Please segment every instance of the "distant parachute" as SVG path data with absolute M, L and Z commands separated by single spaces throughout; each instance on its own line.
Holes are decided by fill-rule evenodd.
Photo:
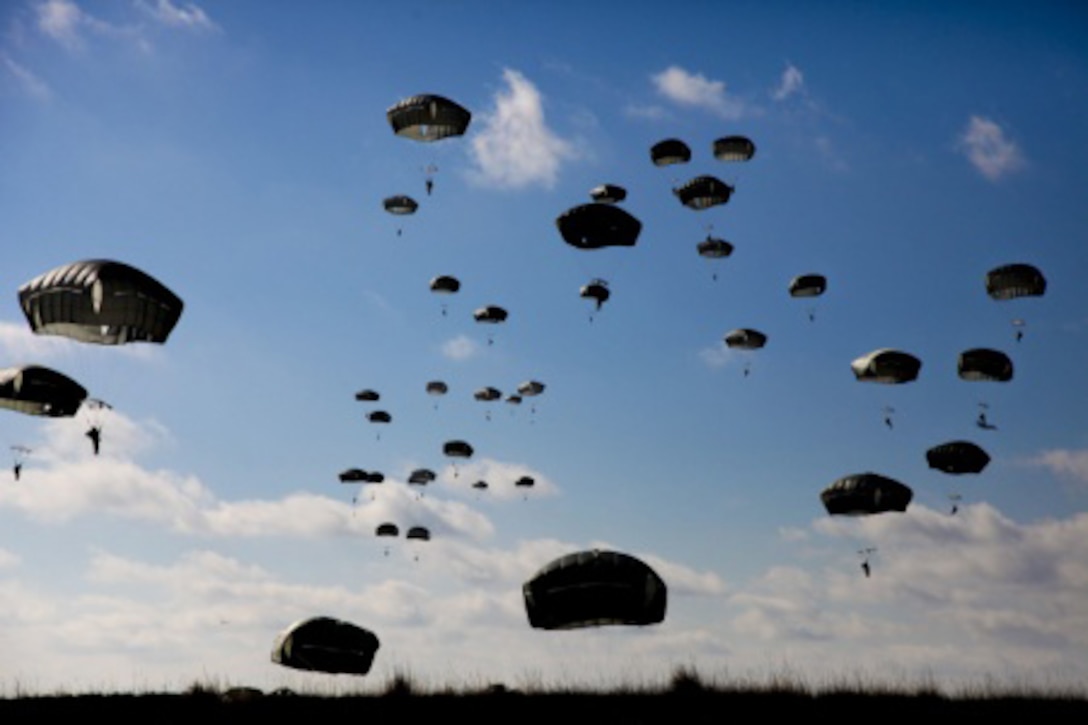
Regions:
M 673 189 L 673 192 L 684 206 L 699 211 L 728 202 L 734 190 L 732 186 L 712 176 L 703 175 L 694 178 Z
M 421 94 L 402 99 L 386 110 L 387 118 L 395 134 L 415 141 L 430 142 L 463 135 L 467 130 L 472 116 L 471 112 L 451 99 L 435 94 Z
M 709 260 L 723 259 L 731 256 L 734 250 L 733 244 L 723 239 L 708 234 L 705 239 L 697 243 L 696 248 L 699 256 Z M 712 276 L 715 281 L 718 277 L 716 270 Z
M 383 410 L 379 410 L 375 411 L 372 411 L 367 414 L 367 417 L 370 422 L 377 423 L 390 423 L 392 419 L 391 414 Z
M 0 407 L 27 414 L 50 417 L 74 417 L 87 397 L 87 390 L 74 380 L 55 370 L 40 365 L 28 365 L 19 367 L 0 369 Z
M 812 273 L 795 276 L 789 283 L 788 290 L 791 297 L 813 297 L 822 295 L 826 291 L 827 285 L 827 281 L 824 275 Z
M 1011 380 L 1013 376 L 1013 364 L 1010 358 L 1004 353 L 997 350 L 982 348 L 976 348 L 962 351 L 958 358 L 958 374 L 961 379 L 972 381 L 988 381 L 1005 382 Z
M 527 397 L 539 395 L 543 393 L 546 387 L 544 383 L 534 380 L 528 380 L 518 385 L 517 389 L 520 394 Z
M 455 277 L 450 275 L 442 275 L 432 278 L 429 284 L 430 290 L 434 293 L 444 295 L 456 294 L 460 289 L 461 285 L 460 281 Z M 442 305 L 442 314 L 447 315 L 447 306 L 444 302 Z
M 748 161 L 755 155 L 755 144 L 747 137 L 739 135 L 730 135 L 716 139 L 713 143 L 713 156 L 720 161 Z
M 906 484 L 876 473 L 866 472 L 844 476 L 835 481 L 821 492 L 820 497 L 829 514 L 853 516 L 906 511 L 913 496 L 912 490 Z
M 180 318 L 184 304 L 182 299 L 160 282 L 141 270 L 120 262 L 102 259 L 91 259 L 57 267 L 23 284 L 18 291 L 19 302 L 32 331 L 37 334 L 63 336 L 82 342 L 109 345 L 117 345 L 135 342 L 165 343 Z
M 417 210 L 419 205 L 412 197 L 405 195 L 395 195 L 383 199 L 383 206 L 386 211 L 395 215 L 409 215 L 414 214 Z
M 865 382 L 873 382 L 885 384 L 898 384 L 914 381 L 919 375 L 921 364 L 920 359 L 903 351 L 887 348 L 882 348 L 859 357 L 851 362 L 851 368 L 857 380 Z
M 425 485 L 428 483 L 433 482 L 436 478 L 436 474 L 432 469 L 426 468 L 417 468 L 411 472 L 408 479 L 408 483 L 412 485 Z
M 369 474 L 364 470 L 360 468 L 347 468 L 339 474 L 339 479 L 341 483 L 346 483 L 367 482 L 369 478 Z
M 612 184 L 603 184 L 591 189 L 590 194 L 591 199 L 595 202 L 611 204 L 623 201 L 627 195 L 627 191 L 623 187 Z
M 600 310 L 604 303 L 610 296 L 610 292 L 607 281 L 600 278 L 595 278 L 580 288 L 580 297 L 594 300 L 596 304 L 596 310 Z
M 443 446 L 443 451 L 446 456 L 454 459 L 461 458 L 467 459 L 472 457 L 474 450 L 472 446 L 465 441 L 456 439 L 445 442 Z M 456 478 L 459 474 L 456 465 L 454 465 L 454 474 Z
M 496 388 L 489 386 L 485 386 L 474 391 L 474 398 L 478 401 L 492 401 L 500 399 L 502 397 L 502 393 Z
M 566 243 L 579 249 L 597 249 L 607 247 L 630 247 L 635 245 L 642 228 L 642 222 L 623 209 L 615 205 L 600 203 L 589 203 L 570 208 L 557 217 L 556 222 L 560 234 Z
M 739 328 L 731 331 L 724 336 L 724 341 L 727 346 L 731 348 L 746 350 L 753 350 L 763 348 L 767 341 L 767 335 L 757 330 L 746 328 Z
M 364 389 L 359 391 L 355 395 L 355 399 L 358 401 L 372 402 L 380 400 L 380 395 L 377 391 L 370 389 Z
M 483 480 L 479 480 L 472 484 L 472 488 L 479 491 L 487 490 L 489 488 L 489 484 Z
M 274 641 L 271 653 L 271 661 L 289 668 L 327 673 L 363 675 L 369 673 L 380 644 L 375 633 L 346 621 L 324 616 L 320 616 L 297 621 L 278 634 Z
M 527 475 L 523 475 L 516 480 L 514 484 L 515 488 L 526 490 L 525 498 L 527 499 L 528 495 L 527 491 L 535 486 L 535 479 L 532 477 Z
M 508 317 L 508 313 L 506 309 L 500 306 L 494 305 L 489 305 L 479 308 L 474 311 L 473 315 L 476 322 L 484 324 L 497 324 L 504 323 Z M 492 335 L 488 335 L 488 345 L 493 344 L 494 339 Z
M 1014 263 L 996 267 L 988 272 L 985 279 L 986 290 L 989 296 L 996 300 L 1008 300 L 1028 296 L 1041 296 L 1045 294 L 1047 282 L 1041 271 L 1032 265 L 1023 263 Z
M 406 538 L 410 540 L 416 540 L 429 541 L 431 537 L 429 529 L 422 526 L 414 526 L 409 528 L 406 534 Z
M 690 147 L 682 140 L 675 138 L 668 138 L 653 145 L 650 150 L 651 161 L 657 166 L 663 166 L 686 163 L 690 161 L 692 155 Z
M 962 440 L 953 440 L 932 447 L 926 451 L 926 459 L 929 467 L 951 474 L 976 474 L 981 472 L 990 461 L 990 457 L 985 450 L 973 442 Z
M 598 550 L 590 550 L 565 555 L 547 564 L 523 585 L 523 596 L 530 627 L 547 630 L 560 630 L 613 625 L 646 626 L 664 621 L 667 604 L 667 586 L 659 575 L 643 561 L 624 553 Z

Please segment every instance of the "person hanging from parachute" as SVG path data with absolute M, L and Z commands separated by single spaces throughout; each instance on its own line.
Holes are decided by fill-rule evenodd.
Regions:
M 863 556 L 860 566 L 866 578 L 871 577 L 871 572 L 870 555 L 877 550 L 875 547 L 868 547 L 858 551 L 859 555 Z
M 93 448 L 94 455 L 98 455 L 100 450 L 101 436 L 101 427 L 96 425 L 92 425 L 85 434 L 91 440 Z
M 425 183 L 426 193 L 429 197 L 432 194 L 434 185 L 434 175 L 438 168 L 435 164 L 429 164 L 424 168 L 425 176 Z
M 92 444 L 94 455 L 99 455 L 101 443 L 102 429 L 101 415 L 100 411 L 113 408 L 109 404 L 99 399 L 93 398 L 88 398 L 83 403 L 81 407 L 87 409 L 88 429 L 85 434 L 90 440 Z
M 976 420 L 976 425 L 980 428 L 987 430 L 996 430 L 997 426 L 989 422 L 986 415 L 986 410 L 989 406 L 985 403 L 980 403 L 979 405 L 981 409 Z
M 14 457 L 13 466 L 13 474 L 16 481 L 20 480 L 22 470 L 25 458 L 31 453 L 31 448 L 21 445 L 12 445 L 11 448 Z

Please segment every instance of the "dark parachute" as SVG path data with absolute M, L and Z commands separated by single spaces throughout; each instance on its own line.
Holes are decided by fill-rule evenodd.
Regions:
M 418 203 L 412 197 L 405 195 L 394 195 L 383 200 L 383 207 L 388 212 L 395 215 L 410 215 L 415 213 L 418 208 Z
M 698 211 L 707 209 L 714 206 L 724 204 L 728 202 L 735 188 L 712 176 L 703 175 L 694 178 L 674 188 L 673 192 L 684 206 Z
M 788 288 L 791 297 L 813 297 L 821 295 L 826 291 L 827 285 L 826 277 L 820 274 L 810 273 L 796 276 L 790 282 Z
M 411 472 L 408 479 L 408 483 L 411 485 L 425 485 L 428 483 L 433 482 L 436 478 L 436 474 L 433 470 L 426 468 L 417 468 Z
M 95 259 L 77 262 L 56 268 L 25 283 L 18 290 L 19 302 L 33 332 L 45 335 L 60 335 L 82 342 L 110 345 L 138 342 L 165 343 L 180 318 L 184 302 L 164 285 L 143 271 L 117 261 Z
M 428 381 L 426 385 L 426 392 L 431 395 L 445 395 L 448 391 L 448 386 L 445 382 L 438 380 Z
M 724 258 L 730 256 L 734 250 L 734 246 L 729 242 L 723 239 L 712 236 L 708 234 L 708 236 L 697 244 L 697 251 L 699 255 L 705 258 L 712 259 Z
M 1007 382 L 1013 378 L 1013 364 L 1010 358 L 1004 353 L 996 350 L 984 348 L 975 348 L 961 352 L 958 358 L 958 374 L 961 379 L 972 381 L 986 381 Z
M 498 324 L 504 322 L 508 316 L 507 310 L 500 306 L 492 305 L 487 305 L 474 311 L 474 320 L 480 323 Z
M 420 526 L 414 526 L 409 528 L 406 534 L 406 539 L 415 540 L 429 541 L 431 537 L 430 531 L 426 527 Z
M 690 147 L 682 140 L 675 138 L 669 138 L 656 143 L 651 147 L 650 154 L 652 162 L 657 166 L 663 166 L 686 163 L 690 161 L 692 155 Z
M 368 420 L 373 423 L 390 423 L 392 419 L 391 414 L 383 410 L 378 410 L 367 413 Z
M 73 379 L 53 369 L 36 365 L 0 369 L 0 406 L 26 414 L 51 417 L 71 417 L 76 415 L 87 396 L 87 390 Z
M 543 393 L 546 387 L 544 383 L 534 380 L 528 380 L 518 385 L 517 390 L 522 396 L 529 397 L 539 395 Z
M 977 444 L 963 440 L 956 440 L 943 443 L 932 447 L 926 451 L 926 459 L 929 467 L 951 474 L 976 474 L 981 472 L 991 460 L 989 455 Z
M 767 335 L 754 329 L 740 328 L 731 331 L 724 336 L 724 341 L 727 346 L 731 348 L 746 350 L 753 350 L 763 348 L 767 341 Z
M 390 522 L 386 522 L 377 526 L 375 532 L 376 536 L 381 537 L 395 537 L 399 535 L 399 529 L 396 524 Z
M 557 217 L 556 222 L 559 232 L 566 243 L 580 249 L 596 249 L 606 247 L 628 247 L 636 245 L 642 226 L 641 221 L 620 207 L 609 204 L 597 203 L 589 203 L 570 208 Z
M 747 137 L 739 135 L 728 135 L 715 140 L 712 147 L 713 155 L 717 160 L 726 162 L 737 161 L 748 161 L 755 155 L 755 144 Z
M 489 386 L 485 386 L 474 391 L 474 399 L 478 401 L 482 401 L 486 402 L 498 400 L 502 397 L 501 391 L 496 388 Z
M 372 402 L 380 400 L 380 395 L 377 391 L 370 389 L 364 389 L 359 391 L 355 395 L 355 399 L 359 401 Z
M 461 136 L 466 132 L 471 120 L 470 111 L 448 98 L 434 94 L 421 94 L 403 99 L 389 108 L 386 114 L 393 131 L 396 135 L 423 142 L 432 142 L 448 137 Z
M 989 296 L 996 300 L 1008 300 L 1020 297 L 1031 296 L 1043 296 L 1046 290 L 1047 282 L 1041 271 L 1032 265 L 1023 263 L 1014 263 L 997 267 L 988 272 L 985 279 L 986 289 Z
M 321 616 L 297 621 L 277 635 L 271 653 L 272 662 L 291 668 L 337 674 L 366 675 L 370 670 L 376 653 L 380 645 L 378 638 L 374 633 L 348 622 L 329 617 Z
M 844 476 L 831 484 L 821 492 L 820 497 L 829 514 L 853 516 L 876 514 L 887 512 L 905 512 L 913 496 L 912 490 L 904 484 L 882 475 L 870 472 Z
M 429 286 L 431 291 L 438 293 L 457 293 L 460 289 L 460 282 L 456 277 L 448 275 L 440 275 L 431 279 Z
M 595 278 L 580 288 L 580 297 L 594 300 L 596 304 L 596 309 L 600 310 L 602 306 L 610 297 L 610 292 L 607 281 L 600 278 Z
M 339 474 L 339 479 L 341 483 L 368 482 L 370 474 L 364 470 L 359 468 L 347 468 Z
M 920 373 L 921 362 L 917 357 L 905 352 L 888 348 L 882 348 L 857 358 L 851 362 L 851 368 L 857 380 L 865 382 L 873 382 L 887 384 L 900 384 L 915 380 Z
M 612 204 L 623 201 L 627 195 L 626 189 L 620 186 L 611 184 L 602 184 L 590 190 L 590 197 L 594 202 Z
M 529 623 L 534 628 L 549 630 L 573 629 L 609 625 L 650 625 L 662 622 L 665 617 L 667 602 L 667 585 L 654 570 L 637 558 L 620 552 L 590 550 L 565 555 L 547 564 L 523 585 L 523 595 Z
M 470 458 L 474 452 L 473 447 L 468 443 L 462 440 L 450 440 L 445 443 L 443 447 L 443 451 L 446 456 L 457 458 Z

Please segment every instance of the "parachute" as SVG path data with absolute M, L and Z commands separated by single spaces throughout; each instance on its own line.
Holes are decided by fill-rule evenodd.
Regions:
M 711 259 L 715 259 L 727 257 L 731 255 L 734 249 L 733 245 L 726 240 L 712 236 L 708 234 L 707 239 L 700 241 L 697 245 L 697 251 L 700 256 Z
M 405 195 L 394 195 L 383 200 L 384 209 L 388 212 L 395 215 L 410 215 L 415 213 L 418 208 L 418 203 L 412 197 Z
M 367 414 L 367 417 L 370 422 L 377 423 L 390 423 L 392 419 L 391 414 L 386 411 L 380 410 L 372 411 Z
M 737 135 L 729 135 L 717 139 L 712 143 L 713 155 L 717 160 L 726 162 L 735 161 L 748 161 L 755 155 L 755 145 L 748 137 Z
M 724 341 L 727 346 L 731 348 L 746 350 L 753 350 L 763 348 L 767 341 L 767 336 L 763 333 L 754 329 L 740 328 L 731 331 L 724 336 Z
M 796 276 L 789 283 L 788 290 L 791 297 L 813 297 L 822 295 L 826 291 L 827 283 L 826 277 L 820 274 L 811 273 Z
M 436 474 L 433 470 L 426 468 L 417 468 L 410 473 L 408 480 L 409 485 L 425 485 L 428 483 L 433 482 L 436 478 Z
M 535 380 L 529 380 L 518 385 L 517 389 L 520 394 L 527 397 L 534 396 L 542 394 L 545 388 L 545 384 Z
M 532 477 L 527 475 L 523 475 L 516 480 L 514 484 L 515 488 L 526 490 L 524 498 L 528 500 L 528 489 L 529 489 L 535 486 L 535 479 Z
M 976 444 L 966 440 L 953 440 L 932 447 L 926 451 L 926 459 L 929 467 L 950 474 L 976 474 L 981 472 L 991 460 L 986 451 Z
M 446 456 L 457 458 L 470 458 L 474 452 L 473 447 L 468 443 L 462 440 L 450 440 L 445 443 L 443 447 L 443 451 Z
M 430 531 L 426 527 L 420 526 L 414 526 L 409 528 L 406 534 L 406 539 L 415 540 L 429 541 L 431 537 Z
M 474 319 L 480 323 L 496 324 L 504 322 L 508 316 L 508 311 L 499 306 L 493 305 L 490 305 L 479 308 L 474 311 Z
M 450 275 L 440 275 L 431 279 L 429 286 L 431 291 L 437 293 L 445 293 L 450 294 L 458 292 L 462 283 L 455 277 Z
M 379 537 L 395 537 L 399 535 L 399 529 L 396 524 L 389 522 L 385 522 L 376 527 L 375 534 Z
M 590 190 L 590 197 L 594 202 L 610 204 L 621 202 L 627 197 L 627 191 L 622 187 L 611 184 L 602 184 Z
M 673 192 L 684 206 L 699 211 L 728 202 L 735 188 L 712 176 L 703 175 L 696 177 L 673 189 Z
M 474 393 L 474 400 L 487 402 L 497 400 L 502 397 L 502 393 L 496 388 L 489 386 L 488 386 L 477 389 Z
M 588 283 L 580 288 L 580 297 L 594 300 L 596 304 L 596 310 L 600 310 L 605 301 L 609 300 L 610 294 L 608 283 L 604 280 L 599 278 L 595 278 Z
M 87 397 L 87 390 L 74 380 L 55 370 L 40 365 L 28 365 L 19 367 L 0 369 L 0 406 L 26 414 L 50 417 L 74 417 Z
M 988 381 L 1005 382 L 1011 380 L 1013 376 L 1013 365 L 1011 359 L 1004 353 L 996 350 L 984 348 L 975 348 L 961 352 L 958 358 L 958 374 L 961 379 L 972 381 Z
M 380 395 L 378 392 L 370 389 L 359 390 L 355 395 L 355 399 L 358 401 L 372 402 L 380 400 Z
M 919 375 L 921 362 L 917 357 L 905 352 L 888 348 L 882 348 L 859 357 L 851 362 L 851 368 L 857 380 L 865 382 L 873 382 L 885 384 L 898 384 L 914 381 Z
M 387 109 L 386 115 L 394 133 L 399 136 L 422 142 L 431 142 L 450 137 L 462 136 L 467 130 L 473 115 L 467 109 L 450 99 L 436 94 L 420 94 L 403 99 Z
M 23 284 L 18 291 L 19 302 L 33 333 L 63 336 L 82 342 L 106 345 L 118 345 L 134 342 L 165 343 L 178 322 L 184 306 L 182 299 L 160 282 L 141 270 L 120 262 L 103 259 L 94 259 L 76 262 L 53 269 Z
M 657 166 L 663 166 L 686 163 L 690 161 L 692 155 L 690 147 L 682 140 L 675 138 L 669 138 L 656 143 L 651 147 L 650 154 L 652 162 Z
M 664 621 L 667 604 L 667 586 L 659 575 L 644 562 L 628 554 L 594 549 L 565 555 L 547 564 L 523 585 L 523 596 L 529 623 L 534 628 L 548 630 L 562 630 L 612 625 L 646 626 Z
M 589 203 L 570 208 L 557 217 L 556 222 L 560 234 L 566 243 L 579 249 L 597 249 L 607 247 L 628 247 L 636 245 L 642 226 L 641 221 L 620 207 L 602 203 Z
M 339 474 L 339 481 L 342 483 L 348 483 L 367 482 L 369 479 L 369 474 L 365 470 L 358 468 L 347 468 Z
M 887 512 L 905 512 L 913 496 L 913 491 L 907 485 L 877 473 L 866 472 L 844 476 L 835 481 L 821 492 L 820 497 L 829 514 L 852 516 L 876 514 Z
M 1032 265 L 1023 263 L 1015 263 L 995 267 L 987 273 L 985 280 L 986 291 L 990 297 L 996 300 L 1008 300 L 1028 296 L 1041 296 L 1045 294 L 1047 282 L 1041 271 Z
M 318 616 L 297 621 L 278 634 L 274 641 L 271 653 L 271 661 L 290 668 L 336 674 L 364 675 L 369 672 L 380 644 L 376 635 L 370 631 L 346 621 L 324 616 Z

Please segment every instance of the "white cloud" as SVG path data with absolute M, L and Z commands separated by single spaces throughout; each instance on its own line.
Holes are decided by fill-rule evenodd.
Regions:
M 802 72 L 795 66 L 790 63 L 783 72 L 778 86 L 772 92 L 772 98 L 779 101 L 784 100 L 790 96 L 801 91 L 804 84 L 804 78 Z
M 713 81 L 700 74 L 692 74 L 678 66 L 671 66 L 664 71 L 650 76 L 659 93 L 672 101 L 681 105 L 700 108 L 708 110 L 725 119 L 736 120 L 744 115 L 745 109 L 743 104 L 727 95 L 725 83 L 721 81 Z
M 441 348 L 441 352 L 443 356 L 449 359 L 457 361 L 463 361 L 471 358 L 478 352 L 479 347 L 475 341 L 465 335 L 461 335 L 442 344 Z
M 537 185 L 551 188 L 557 181 L 562 162 L 578 157 L 571 143 L 559 137 L 547 126 L 544 115 L 543 100 L 537 88 L 519 72 L 508 69 L 502 74 L 508 89 L 496 94 L 494 110 L 481 119 L 482 130 L 472 140 L 471 148 L 476 168 L 469 176 L 480 185 L 509 188 L 522 188 Z
M 1025 160 L 1019 147 L 1012 141 L 1006 138 L 1004 130 L 991 119 L 972 115 L 966 128 L 959 138 L 959 147 L 966 155 L 971 164 L 987 179 L 995 181 L 1022 168 L 1025 164 Z
M 76 49 L 82 46 L 82 40 L 79 33 L 80 26 L 86 21 L 84 15 L 78 6 L 70 0 L 45 0 L 37 5 L 38 28 L 45 34 L 70 49 Z
M 41 100 L 49 100 L 53 95 L 49 85 L 5 54 L 0 59 L 10 75 L 14 77 L 23 89 L 34 98 Z
M 149 2 L 141 1 L 138 5 L 157 21 L 168 26 L 197 31 L 219 30 L 218 26 L 209 18 L 203 9 L 192 3 L 186 3 L 182 8 L 168 0 L 156 0 L 153 5 Z
M 1034 464 L 1047 468 L 1056 474 L 1073 478 L 1079 482 L 1088 484 L 1088 450 L 1075 450 L 1053 449 L 1044 452 L 1032 460 Z

